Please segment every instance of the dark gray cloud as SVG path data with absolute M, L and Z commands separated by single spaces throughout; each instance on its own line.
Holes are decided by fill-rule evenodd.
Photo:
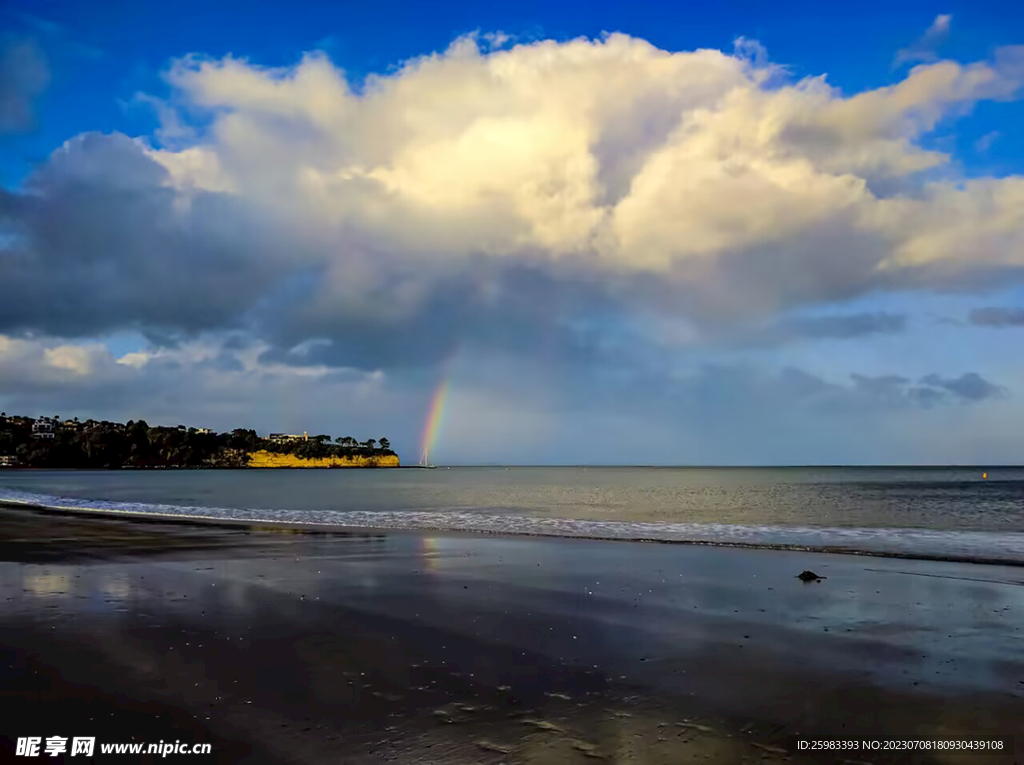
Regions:
M 853 373 L 851 377 L 855 391 L 871 398 L 892 403 L 897 403 L 905 401 L 908 394 L 906 387 L 910 381 L 906 378 L 896 375 L 869 376 Z
M 28 181 L 26 192 L 0 196 L 0 251 L 0 280 L 5 286 L 5 299 L 0 305 L 0 332 L 17 333 L 31 331 L 67 337 L 84 337 L 122 329 L 137 329 L 163 338 L 238 325 L 261 297 L 269 293 L 286 270 L 287 257 L 301 246 L 250 207 L 222 194 L 198 192 L 186 200 L 166 185 L 167 171 L 148 157 L 137 143 L 122 135 L 85 134 L 62 149 Z
M 245 330 L 270 343 L 264 360 L 297 365 L 328 365 L 369 369 L 434 365 L 464 345 L 492 346 L 525 353 L 552 347 L 565 362 L 589 360 L 596 351 L 593 342 L 571 327 L 573 320 L 600 310 L 621 310 L 621 301 L 568 262 L 557 264 L 480 257 L 437 268 L 387 266 L 388 254 L 349 242 L 337 247 L 233 194 L 173 189 L 167 170 L 148 156 L 142 144 L 122 135 L 84 134 L 67 144 L 30 178 L 23 193 L 0 192 L 0 276 L 10 297 L 0 305 L 0 333 L 39 333 L 76 339 L 125 329 L 142 332 L 152 343 L 166 347 L 206 331 Z M 298 353 L 292 349 L 312 339 L 324 339 Z
M 929 409 L 942 404 L 948 402 L 949 398 L 944 391 L 936 388 L 928 387 L 912 387 L 906 390 L 907 397 L 924 409 Z
M 958 399 L 969 401 L 977 401 L 1004 396 L 1007 392 L 1003 387 L 989 382 L 976 373 L 970 372 L 955 378 L 943 378 L 935 373 L 922 378 L 921 383 L 936 389 L 947 391 Z
M 42 49 L 31 39 L 0 38 L 0 134 L 29 131 L 35 125 L 34 101 L 47 87 L 50 77 L 49 67 Z
M 945 378 L 935 373 L 924 376 L 914 385 L 910 379 L 898 375 L 868 376 L 851 374 L 854 390 L 875 400 L 895 404 L 913 403 L 926 408 L 945 403 L 966 402 L 978 402 L 988 399 L 1006 396 L 1008 392 L 1004 387 L 990 382 L 975 372 L 969 372 L 955 378 Z
M 710 430 L 717 422 L 720 427 L 736 428 L 749 418 L 784 422 L 788 416 L 802 416 L 824 420 L 852 420 L 894 412 L 976 403 L 1008 397 L 1010 391 L 972 372 L 951 379 L 932 374 L 918 381 L 897 374 L 871 375 L 852 373 L 843 382 L 792 365 L 773 370 L 756 363 L 728 362 L 699 364 L 685 371 L 659 368 L 642 360 L 623 367 L 620 374 L 595 375 L 584 367 L 569 371 L 564 379 L 566 394 L 559 407 L 564 411 L 592 409 L 630 412 L 638 416 L 655 419 L 675 415 L 680 426 L 698 423 Z M 577 392 L 587 390 L 585 398 Z
M 896 284 L 903 277 L 880 273 L 876 268 L 890 253 L 891 245 L 878 233 L 857 230 L 848 211 L 842 211 L 802 230 L 799 237 L 750 245 L 727 251 L 706 262 L 679 261 L 668 279 L 664 275 L 642 274 L 630 278 L 620 290 L 628 289 L 667 312 L 682 313 L 712 327 L 735 323 L 741 325 L 803 306 L 828 304 L 845 300 Z
M 850 339 L 879 334 L 895 334 L 905 330 L 907 323 L 906 315 L 883 313 L 860 313 L 858 314 L 826 316 L 796 319 L 783 324 L 783 328 L 797 336 L 815 339 Z
M 845 386 L 828 383 L 805 372 L 799 376 L 783 373 L 779 379 L 804 400 L 817 399 L 817 403 L 825 404 L 826 408 L 851 412 L 877 407 L 903 407 L 909 405 L 930 406 L 960 402 L 976 402 L 1009 395 L 1006 389 L 985 379 L 976 373 L 970 372 L 955 378 L 944 378 L 936 374 L 927 375 L 915 383 L 907 377 L 892 374 L 873 376 L 854 373 L 850 374 L 851 386 Z M 808 379 L 816 380 L 815 385 L 809 385 Z
M 570 266 L 543 267 L 494 259 L 480 259 L 462 263 L 459 271 L 428 275 L 412 297 L 403 291 L 403 276 L 341 299 L 314 277 L 290 296 L 291 305 L 259 313 L 258 333 L 272 344 L 265 359 L 300 365 L 357 366 L 363 368 L 405 368 L 432 365 L 467 347 L 499 349 L 507 353 L 531 355 L 541 353 L 566 365 L 587 365 L 601 360 L 607 345 L 602 329 L 595 328 L 592 319 L 604 312 L 612 316 L 623 316 L 625 307 L 598 285 L 573 272 Z M 311 347 L 292 350 L 311 338 L 318 339 Z
M 987 307 L 972 310 L 969 317 L 970 323 L 977 326 L 994 327 L 1019 327 L 1024 326 L 1024 309 L 999 307 Z
M 906 330 L 908 322 L 906 315 L 881 312 L 866 312 L 853 314 L 841 314 L 807 317 L 796 317 L 782 320 L 758 330 L 740 332 L 736 339 L 741 345 L 760 346 L 770 346 L 810 340 L 851 340 L 878 335 L 890 335 L 902 333 Z
M 717 411 L 714 402 L 721 402 L 724 410 L 741 405 L 744 410 L 763 408 L 780 408 L 784 411 L 804 410 L 820 415 L 853 416 L 862 413 L 918 407 L 929 408 L 940 404 L 973 403 L 1008 395 L 1007 390 L 972 372 L 956 378 L 944 378 L 933 373 L 916 382 L 899 375 L 870 376 L 854 373 L 849 376 L 850 384 L 835 383 L 802 369 L 788 366 L 774 373 L 744 365 L 724 365 L 708 365 L 669 386 L 664 380 L 651 386 L 647 393 L 653 397 L 659 388 L 675 389 L 674 398 L 691 402 L 694 407 L 721 416 L 722 411 Z

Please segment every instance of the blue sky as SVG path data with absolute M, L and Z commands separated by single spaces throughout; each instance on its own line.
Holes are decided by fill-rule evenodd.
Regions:
M 38 129 L 9 143 L 1 176 L 7 185 L 17 182 L 67 137 L 83 130 L 134 132 L 153 129 L 152 110 L 129 106 L 137 92 L 160 93 L 166 89 L 160 76 L 171 59 L 193 52 L 214 57 L 234 54 L 270 67 L 294 64 L 302 52 L 321 48 L 354 79 L 388 70 L 403 60 L 447 47 L 451 40 L 472 30 L 504 31 L 527 39 L 593 37 L 607 31 L 623 31 L 669 51 L 706 47 L 728 49 L 740 35 L 758 40 L 797 76 L 827 74 L 831 83 L 850 92 L 891 83 L 902 73 L 893 66 L 894 53 L 918 36 L 938 13 L 953 15 L 956 30 L 941 46 L 942 55 L 965 62 L 983 58 L 998 46 L 1020 44 L 1018 29 L 1024 28 L 1024 10 L 1011 3 L 895 3 L 737 2 L 719 4 L 590 2 L 436 3 L 427 14 L 420 4 L 405 2 L 360 3 L 308 2 L 294 9 L 277 2 L 178 2 L 171 13 L 161 4 L 114 1 L 97 5 L 72 2 L 12 2 L 5 7 L 3 28 L 12 36 L 35 38 L 43 45 L 53 65 L 53 84 L 38 102 Z M 998 175 L 1024 169 L 1024 131 L 1010 127 L 1024 120 L 1021 104 L 979 104 L 973 119 L 959 124 L 951 137 L 964 154 L 968 170 Z M 995 130 L 1001 134 L 984 153 L 973 151 L 975 141 Z
M 445 420 L 432 447 L 439 461 L 714 463 L 1018 462 L 1024 459 L 1020 398 L 1024 253 L 1024 47 L 1024 10 L 1004 3 L 513 3 L 302 3 L 126 3 L 14 2 L 0 10 L 0 102 L 11 114 L 0 123 L 0 279 L 12 293 L 0 313 L 0 403 L 7 408 L 274 430 L 336 430 L 362 437 L 388 435 L 406 458 L 419 454 L 428 401 L 442 379 L 450 381 Z

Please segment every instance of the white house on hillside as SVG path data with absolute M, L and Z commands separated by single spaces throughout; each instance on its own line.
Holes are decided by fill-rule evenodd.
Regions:
M 272 433 L 268 436 L 270 441 L 276 443 L 286 443 L 298 441 L 308 441 L 308 434 L 305 430 L 302 435 L 296 435 L 276 433 Z
M 40 418 L 33 423 L 32 428 L 32 435 L 34 438 L 47 439 L 51 439 L 55 438 L 55 423 L 48 418 Z

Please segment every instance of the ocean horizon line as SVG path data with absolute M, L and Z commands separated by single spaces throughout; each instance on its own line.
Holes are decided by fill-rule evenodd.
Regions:
M 662 463 L 656 464 L 600 463 L 435 463 L 433 467 L 444 468 L 605 468 L 680 469 L 829 469 L 977 469 L 981 470 L 1024 469 L 1024 463 L 1007 463 L 1003 464 L 987 463 L 962 464 L 952 463 L 847 463 L 770 464 L 681 464 Z

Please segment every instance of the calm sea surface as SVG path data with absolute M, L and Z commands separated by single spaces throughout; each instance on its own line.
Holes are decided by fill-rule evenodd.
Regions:
M 1024 468 L 442 468 L 431 470 L 128 471 L 71 472 L 0 470 L 0 499 L 102 509 L 386 528 L 433 529 L 810 548 L 1024 563 Z

